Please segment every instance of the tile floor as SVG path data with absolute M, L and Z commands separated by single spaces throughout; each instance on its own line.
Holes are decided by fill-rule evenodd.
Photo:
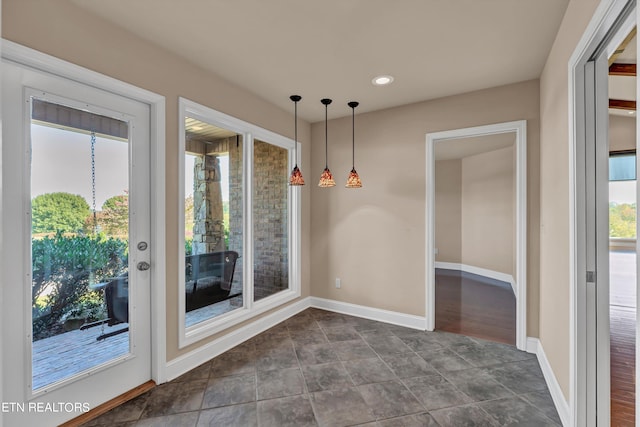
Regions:
M 276 427 L 331 426 L 500 426 L 522 423 L 533 426 L 559 426 L 560 422 L 535 357 L 509 346 L 443 332 L 424 332 L 315 309 L 308 309 L 176 379 L 161 385 L 90 422 L 84 426 L 199 426 L 272 426 Z

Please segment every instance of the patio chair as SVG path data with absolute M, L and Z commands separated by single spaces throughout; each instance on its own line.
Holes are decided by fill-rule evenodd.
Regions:
M 106 324 L 111 326 L 122 323 L 128 323 L 129 308 L 128 301 L 129 296 L 128 289 L 128 273 L 124 273 L 123 275 L 106 282 L 90 285 L 92 290 L 103 291 L 107 310 L 107 319 L 84 325 L 79 329 L 84 330 L 94 326 L 102 325 Z M 129 331 L 128 326 L 115 331 L 107 333 L 103 333 L 96 338 L 99 341 Z
M 206 306 L 240 295 L 241 293 L 231 294 L 231 291 L 236 262 L 239 256 L 238 252 L 232 251 L 221 251 L 216 252 L 187 256 L 185 260 L 186 272 L 185 293 L 186 291 L 186 311 L 188 312 Z

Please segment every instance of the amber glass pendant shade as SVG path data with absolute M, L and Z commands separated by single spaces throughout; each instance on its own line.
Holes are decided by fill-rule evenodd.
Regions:
M 360 178 L 356 170 L 352 169 L 348 177 L 347 182 L 345 186 L 347 188 L 360 188 L 362 187 L 362 183 Z
M 304 179 L 300 170 L 297 165 L 295 165 L 291 173 L 289 181 L 289 184 L 293 186 L 302 186 L 305 184 Z
M 332 174 L 328 168 L 325 168 L 321 175 L 318 186 L 321 187 L 325 188 L 332 187 L 336 185 L 333 177 Z
M 301 101 L 301 96 L 297 95 L 293 95 L 289 97 L 294 103 L 295 133 L 295 137 L 294 141 L 295 145 L 294 147 L 295 165 L 291 173 L 289 180 L 289 184 L 292 186 L 303 186 L 305 183 L 303 178 L 302 173 L 297 164 L 297 158 L 298 160 L 297 151 L 297 102 Z
M 352 110 L 352 168 L 348 176 L 346 185 L 344 186 L 347 188 L 361 188 L 362 184 L 361 180 L 355 168 L 355 109 L 360 103 L 353 101 L 348 103 L 348 105 Z

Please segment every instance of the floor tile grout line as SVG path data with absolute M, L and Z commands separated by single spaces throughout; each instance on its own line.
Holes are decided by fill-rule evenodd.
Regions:
M 461 354 L 454 350 L 456 344 L 446 340 L 447 345 L 442 345 L 438 343 L 440 349 L 449 351 L 463 361 L 469 364 L 469 368 L 452 371 L 445 371 L 434 366 L 427 360 L 419 354 L 418 350 L 408 346 L 411 351 L 404 353 L 398 353 L 382 354 L 375 350 L 371 345 L 364 337 L 362 332 L 357 330 L 354 324 L 346 323 L 342 325 L 333 327 L 339 328 L 344 327 L 353 328 L 360 339 L 365 345 L 383 364 L 388 369 L 392 372 L 394 379 L 356 385 L 352 375 L 346 368 L 347 360 L 342 360 L 338 356 L 338 361 L 342 367 L 346 372 L 348 377 L 353 385 L 350 387 L 356 388 L 361 396 L 360 388 L 367 385 L 393 381 L 399 383 L 420 405 L 423 408 L 419 411 L 394 417 L 375 417 L 376 421 L 417 415 L 423 413 L 431 413 L 405 382 L 412 379 L 437 375 L 443 378 L 445 382 L 455 390 L 468 397 L 469 397 L 447 378 L 446 374 L 454 372 L 459 372 L 467 370 L 476 369 L 481 373 L 485 374 L 491 380 L 503 389 L 508 391 L 511 395 L 492 399 L 475 401 L 465 404 L 439 408 L 433 411 L 455 407 L 475 406 L 497 423 L 497 419 L 481 406 L 491 402 L 506 399 L 515 399 L 525 405 L 535 410 L 537 414 L 555 424 L 557 422 L 549 416 L 538 406 L 528 400 L 523 396 L 535 393 L 541 393 L 546 391 L 548 395 L 548 389 L 542 388 L 535 390 L 530 390 L 525 393 L 518 393 L 502 383 L 490 370 L 501 366 L 517 367 L 519 363 L 526 364 L 523 368 L 533 376 L 538 376 L 534 364 L 529 365 L 528 362 L 536 358 L 524 358 L 520 360 L 511 360 L 498 363 L 494 363 L 484 366 L 476 366 L 476 364 L 471 362 Z M 415 377 L 400 378 L 396 372 L 383 357 L 417 357 L 428 366 L 434 373 Z M 296 359 L 298 372 L 301 374 L 302 380 L 303 390 L 302 394 L 265 399 L 265 401 L 272 400 L 276 400 L 285 397 L 298 396 L 302 396 L 309 400 L 315 421 L 320 424 L 316 413 L 317 409 L 311 400 L 312 394 L 308 390 L 303 371 L 303 367 L 297 352 L 295 343 L 293 340 L 292 330 L 284 321 L 274 327 L 284 326 L 285 336 L 289 340 Z M 201 414 L 204 409 L 202 408 L 208 384 L 213 375 L 213 361 L 215 357 L 206 362 L 208 366 L 205 389 L 202 393 L 202 399 L 200 403 L 200 409 L 193 411 L 177 411 L 163 416 L 195 412 L 199 412 L 195 422 L 199 422 Z M 398 333 L 404 334 L 403 330 L 397 330 L 387 329 L 382 331 L 375 329 L 371 329 L 372 335 L 374 335 L 378 332 L 385 336 L 394 336 L 400 339 L 404 345 L 408 345 Z M 331 351 L 335 353 L 334 343 L 329 341 L 326 329 L 330 329 L 330 326 L 324 327 L 320 326 L 317 319 L 313 318 L 313 321 L 319 328 L 327 342 Z M 256 360 L 254 360 L 254 379 L 255 389 L 254 402 L 249 402 L 257 405 L 258 401 L 258 377 L 259 373 L 256 364 Z M 136 420 L 140 420 L 149 403 L 150 396 L 146 396 L 143 406 Z M 483 347 L 488 344 L 494 344 L 485 340 L 476 340 L 469 338 L 477 344 Z M 245 404 L 245 402 L 219 406 L 226 407 Z M 305 343 L 299 347 L 303 348 L 314 343 Z M 175 384 L 183 384 L 191 381 L 182 381 Z M 362 357 L 357 357 L 352 360 L 362 360 Z M 330 322 L 331 318 L 329 316 L 326 321 Z M 343 314 L 337 314 L 339 319 Z M 240 373 L 232 376 L 241 375 Z M 425 334 L 431 334 L 426 331 Z M 536 365 L 538 369 L 540 365 Z

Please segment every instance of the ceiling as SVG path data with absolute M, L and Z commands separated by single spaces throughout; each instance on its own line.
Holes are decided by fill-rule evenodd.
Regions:
M 459 138 L 436 142 L 434 146 L 434 155 L 436 160 L 451 160 L 463 158 L 508 147 L 516 143 L 516 136 L 515 132 L 509 132 L 507 133 Z
M 299 94 L 303 98 L 299 105 L 299 116 L 311 122 L 324 120 L 324 107 L 320 102 L 320 98 L 331 98 L 335 101 L 329 108 L 329 118 L 348 116 L 350 112 L 347 101 L 360 101 L 359 113 L 539 78 L 569 0 L 314 0 L 118 0 L 102 1 L 70 0 L 79 7 L 160 46 L 288 111 L 294 109 L 288 95 Z M 379 74 L 390 74 L 396 79 L 390 86 L 374 87 L 370 80 Z
M 609 99 L 636 101 L 636 77 L 628 76 L 621 76 L 609 75 Z M 615 63 L 622 64 L 637 64 L 637 35 L 631 39 L 622 52 L 615 57 Z M 634 111 L 609 108 L 609 114 L 623 116 L 627 116 L 636 117 L 636 112 Z
M 215 126 L 190 117 L 185 117 L 185 131 L 187 139 L 196 139 L 204 141 L 212 141 L 237 136 L 238 134 L 232 131 Z

